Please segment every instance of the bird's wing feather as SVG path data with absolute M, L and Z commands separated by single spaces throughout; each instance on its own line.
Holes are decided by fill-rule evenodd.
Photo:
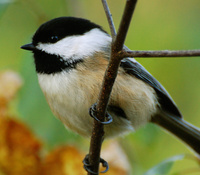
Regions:
M 161 109 L 173 115 L 174 116 L 181 118 L 182 116 L 176 105 L 172 99 L 169 94 L 165 89 L 150 73 L 140 64 L 134 59 L 130 58 L 126 58 L 122 60 L 121 63 L 120 67 L 124 69 L 127 73 L 136 77 L 140 79 L 148 84 L 155 89 L 156 92 L 158 96 L 158 100 L 161 106 Z

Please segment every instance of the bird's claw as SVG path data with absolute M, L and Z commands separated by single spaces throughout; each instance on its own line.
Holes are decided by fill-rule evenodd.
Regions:
M 97 174 L 98 175 L 98 173 L 97 172 L 93 172 L 91 169 L 92 166 L 89 161 L 89 154 L 87 154 L 84 159 L 83 161 L 84 167 L 84 169 L 88 172 L 93 174 Z M 102 166 L 106 168 L 105 170 L 100 173 L 106 173 L 109 169 L 109 165 L 108 164 L 104 159 L 100 158 L 100 163 L 102 163 Z
M 100 123 L 105 125 L 109 124 L 113 122 L 113 119 L 111 115 L 107 112 L 106 113 L 106 117 L 105 115 L 106 121 L 100 121 L 96 116 L 96 103 L 95 103 L 90 107 L 89 112 L 90 116 Z

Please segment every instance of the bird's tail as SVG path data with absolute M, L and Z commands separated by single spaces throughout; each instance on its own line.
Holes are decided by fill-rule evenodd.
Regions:
M 172 116 L 172 115 L 162 112 L 161 114 L 156 116 L 152 118 L 152 122 L 157 124 L 160 126 L 161 126 L 176 136 L 190 147 L 196 152 L 200 155 L 200 132 L 199 128 L 196 127 L 185 121 L 181 118 Z

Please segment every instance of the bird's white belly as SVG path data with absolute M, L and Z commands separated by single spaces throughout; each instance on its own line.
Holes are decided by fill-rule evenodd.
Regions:
M 44 94 L 51 109 L 55 116 L 59 118 L 64 124 L 68 128 L 76 132 L 81 135 L 86 136 L 90 136 L 92 131 L 93 124 L 93 120 L 88 113 L 90 106 L 96 102 L 102 80 L 96 81 L 88 76 L 88 80 L 79 74 L 77 74 L 76 70 L 72 70 L 72 72 L 64 72 L 57 74 L 52 75 L 38 74 L 39 83 Z M 113 123 L 105 126 L 105 137 L 112 137 L 116 135 L 121 135 L 129 131 L 139 127 L 149 121 L 152 114 L 155 113 L 156 109 L 155 95 L 153 94 L 153 90 L 148 85 L 142 84 L 143 89 L 140 84 L 144 83 L 138 79 L 135 79 L 131 77 L 127 80 L 119 76 L 116 81 L 111 96 L 110 104 L 111 103 L 122 108 L 127 116 L 127 119 L 120 117 L 113 113 L 111 114 L 113 118 Z M 125 85 L 124 82 L 130 82 Z
M 90 106 L 96 101 L 91 100 L 96 98 L 94 97 L 88 97 L 92 94 L 86 94 L 83 88 L 79 87 L 77 83 L 75 73 L 73 73 L 73 76 L 69 76 L 72 74 L 68 73 L 66 77 L 65 73 L 59 73 L 61 74 L 48 75 L 42 74 L 38 75 L 39 83 L 44 94 L 51 109 L 55 116 L 61 120 L 67 128 L 68 128 L 80 134 L 85 136 L 89 136 L 91 133 L 93 122 L 92 118 L 88 116 L 90 115 L 88 113 Z

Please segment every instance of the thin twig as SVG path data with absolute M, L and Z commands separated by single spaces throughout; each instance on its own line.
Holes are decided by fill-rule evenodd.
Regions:
M 104 10 L 106 14 L 110 29 L 112 38 L 115 38 L 116 34 L 116 32 L 114 24 L 112 17 L 112 15 L 110 11 L 106 0 L 102 0 L 102 5 L 103 3 Z
M 112 44 L 112 49 L 111 58 L 107 69 L 105 73 L 103 82 L 99 95 L 97 102 L 97 111 L 96 116 L 100 121 L 104 121 L 105 119 L 105 115 L 108 103 L 114 82 L 116 78 L 118 69 L 120 62 L 121 61 L 119 57 L 118 52 L 122 50 L 122 49 L 131 19 L 132 15 L 134 11 L 137 0 L 127 0 L 126 5 L 119 29 L 117 35 Z M 91 140 L 90 144 L 89 161 L 92 166 L 91 169 L 94 172 L 99 172 L 99 165 L 100 155 L 101 145 L 103 141 L 104 130 L 103 129 L 103 125 L 95 120 L 94 122 Z M 93 175 L 93 173 L 88 173 L 88 175 Z
M 121 57 L 125 58 L 126 57 L 189 57 L 200 56 L 200 50 L 161 50 L 159 51 L 124 51 L 121 53 Z

